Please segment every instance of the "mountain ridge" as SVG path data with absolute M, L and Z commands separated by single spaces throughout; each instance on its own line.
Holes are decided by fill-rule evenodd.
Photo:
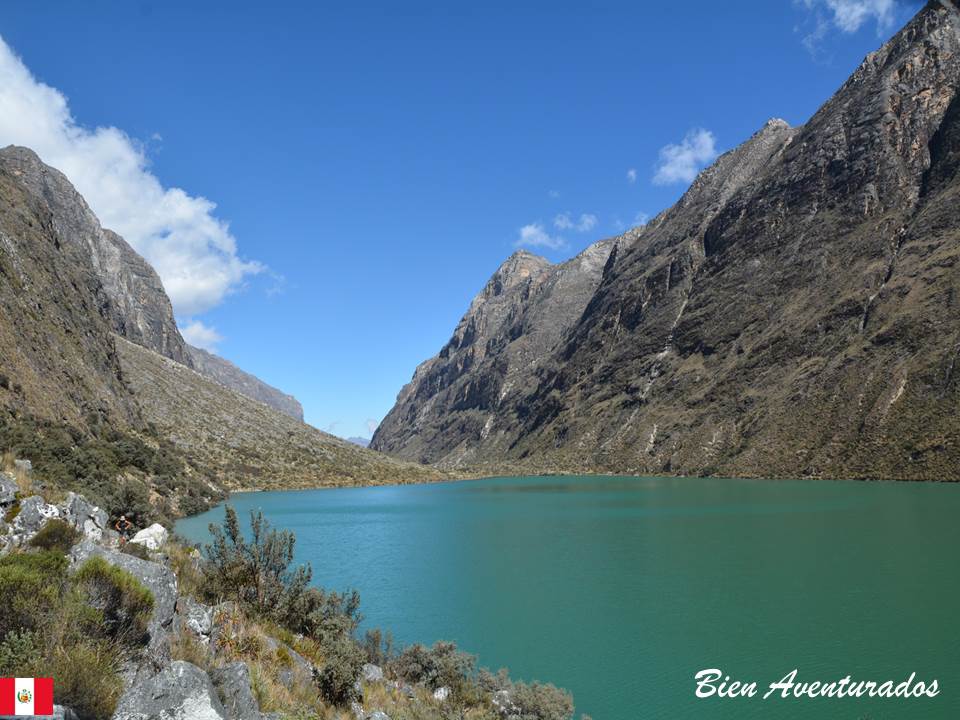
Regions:
M 960 479 L 960 428 L 953 422 L 960 400 L 953 373 L 960 333 L 951 310 L 958 283 L 953 267 L 960 252 L 957 162 L 960 130 L 960 16 L 955 3 L 930 2 L 883 47 L 867 56 L 846 82 L 804 125 L 795 128 L 775 119 L 703 171 L 674 206 L 616 240 L 594 293 L 555 347 L 541 356 L 524 389 L 491 406 L 476 406 L 497 431 L 484 434 L 477 420 L 429 430 L 453 409 L 446 396 L 416 375 L 375 435 L 373 448 L 444 467 L 722 475 Z

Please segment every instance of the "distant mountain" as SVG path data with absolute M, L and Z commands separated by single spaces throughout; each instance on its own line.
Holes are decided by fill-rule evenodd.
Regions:
M 90 208 L 65 177 L 25 148 L 7 147 L 0 156 L 0 440 L 32 453 L 38 467 L 55 468 L 59 483 L 123 502 L 126 492 L 161 505 L 164 514 L 198 508 L 227 488 L 271 488 L 420 481 L 441 478 L 440 472 L 380 455 L 304 425 L 299 403 L 218 358 L 188 346 L 177 329 L 170 303 L 155 270 L 118 235 L 102 228 Z M 101 477 L 107 466 L 122 468 L 124 477 Z
M 345 439 L 349 442 L 364 448 L 368 447 L 370 443 L 369 439 L 361 437 L 350 437 Z
M 956 368 L 960 347 L 960 14 L 956 1 L 929 2 L 905 28 L 865 60 L 845 84 L 804 126 L 793 128 L 776 119 L 703 172 L 677 204 L 646 225 L 614 240 L 602 272 L 551 292 L 574 297 L 564 311 L 543 303 L 550 268 L 543 260 L 515 257 L 490 280 L 439 355 L 420 366 L 373 438 L 372 447 L 401 457 L 453 467 L 597 470 L 610 472 L 925 479 L 960 479 L 960 388 Z
M 295 398 L 269 385 L 258 378 L 242 370 L 229 361 L 205 350 L 187 345 L 187 351 L 194 369 L 204 375 L 241 394 L 265 404 L 299 421 L 303 422 L 303 408 Z

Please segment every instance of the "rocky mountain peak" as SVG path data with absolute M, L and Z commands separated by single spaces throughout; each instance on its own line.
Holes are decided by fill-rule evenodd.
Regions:
M 540 285 L 501 314 L 503 331 L 476 334 L 484 350 L 479 364 L 449 352 L 424 364 L 374 437 L 374 446 L 397 455 L 443 463 L 535 470 L 604 470 L 616 472 L 944 479 L 960 477 L 960 386 L 954 378 L 960 339 L 957 272 L 960 258 L 960 14 L 956 0 L 930 1 L 899 33 L 858 67 L 838 91 L 801 127 L 774 119 L 700 173 L 679 201 L 647 224 L 615 239 L 604 269 L 585 297 L 557 312 L 566 293 L 562 266 L 545 273 Z M 434 382 L 453 362 L 458 368 L 450 384 Z

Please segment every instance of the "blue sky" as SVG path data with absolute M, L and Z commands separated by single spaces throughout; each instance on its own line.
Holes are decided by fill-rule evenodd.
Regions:
M 776 0 L 664 3 L 612 2 L 201 3 L 149 2 L 38 3 L 32 0 L 7 0 L 0 7 L 0 144 L 29 144 L 72 178 L 106 225 L 119 230 L 159 268 L 187 335 L 302 400 L 309 423 L 337 434 L 369 436 L 417 365 L 442 347 L 471 299 L 498 265 L 523 241 L 552 260 L 563 260 L 592 242 L 615 234 L 674 203 L 701 165 L 746 139 L 771 116 L 802 124 L 869 53 L 906 21 L 920 4 L 880 0 Z

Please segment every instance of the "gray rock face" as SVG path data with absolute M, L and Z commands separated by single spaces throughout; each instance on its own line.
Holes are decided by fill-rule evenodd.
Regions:
M 175 631 L 187 630 L 193 634 L 204 644 L 209 643 L 212 632 L 215 609 L 186 596 L 180 596 L 177 601 L 173 627 Z
M 88 254 L 107 301 L 99 310 L 115 332 L 128 339 L 187 365 L 191 363 L 185 344 L 176 326 L 171 305 L 158 276 L 151 266 L 117 234 L 103 228 L 85 201 L 61 172 L 44 164 L 34 152 L 25 148 L 10 146 L 0 151 L 0 166 L 16 176 L 21 185 L 50 208 L 52 227 L 61 242 L 71 244 Z
M 601 279 L 602 271 L 613 247 L 613 241 L 601 241 L 565 263 L 555 266 L 545 259 L 525 251 L 516 252 L 497 271 L 474 300 L 441 353 L 418 367 L 410 384 L 402 389 L 395 405 L 375 433 L 369 447 L 398 457 L 453 467 L 477 462 L 479 447 L 490 453 L 506 450 L 512 440 L 511 428 L 516 425 L 515 409 L 519 398 L 528 390 L 540 366 L 582 314 Z
M 169 533 L 160 523 L 155 523 L 150 526 L 139 531 L 133 537 L 129 542 L 142 545 L 149 550 L 157 551 L 166 543 Z
M 109 528 L 109 518 L 105 511 L 93 505 L 77 494 L 70 492 L 60 509 L 62 519 L 70 524 L 76 529 L 81 532 L 85 538 L 92 540 L 101 540 Z
M 202 349 L 187 345 L 193 368 L 203 375 L 238 393 L 258 401 L 302 422 L 303 418 L 303 408 L 293 396 L 286 394 L 262 381 L 258 378 L 245 372 L 229 361 Z
M 365 682 L 371 683 L 384 681 L 384 674 L 382 668 L 376 665 L 368 663 L 366 663 L 362 666 L 360 678 Z
M 13 533 L 18 543 L 25 543 L 36 534 L 50 518 L 60 518 L 60 509 L 54 505 L 48 504 L 41 496 L 31 496 L 21 501 L 19 513 L 13 522 Z
M 154 594 L 154 610 L 152 618 L 161 628 L 169 628 L 173 620 L 177 598 L 177 589 L 176 578 L 172 571 L 160 564 L 143 560 L 127 554 L 105 549 L 88 540 L 83 540 L 72 549 L 70 556 L 72 567 L 78 566 L 90 557 L 98 556 L 110 563 L 130 573 Z
M 209 677 L 198 667 L 183 661 L 174 661 L 165 669 L 148 680 L 130 686 L 123 695 L 113 716 L 113 720 L 226 720 L 228 716 Z
M 880 50 L 870 54 L 837 93 L 801 128 L 774 120 L 700 174 L 678 203 L 647 224 L 617 239 L 595 288 L 555 343 L 527 361 L 534 369 L 510 386 L 511 346 L 534 326 L 524 322 L 536 300 L 535 288 L 517 294 L 505 324 L 515 332 L 490 332 L 494 324 L 478 310 L 502 284 L 495 275 L 439 356 L 421 366 L 376 434 L 372 447 L 397 455 L 447 464 L 514 465 L 517 469 L 766 476 L 949 479 L 960 478 L 960 384 L 958 380 L 960 213 L 960 15 L 956 1 L 930 2 Z
M 251 690 L 249 669 L 244 662 L 234 662 L 210 672 L 210 677 L 215 686 L 219 691 L 229 720 L 261 720 L 262 716 L 257 702 Z
M 391 720 L 389 716 L 384 712 L 380 710 L 376 710 L 366 714 L 362 716 L 364 720 Z
M 19 488 L 15 478 L 9 474 L 4 472 L 0 472 L 0 506 L 8 506 L 13 503 L 16 498 L 16 494 Z

